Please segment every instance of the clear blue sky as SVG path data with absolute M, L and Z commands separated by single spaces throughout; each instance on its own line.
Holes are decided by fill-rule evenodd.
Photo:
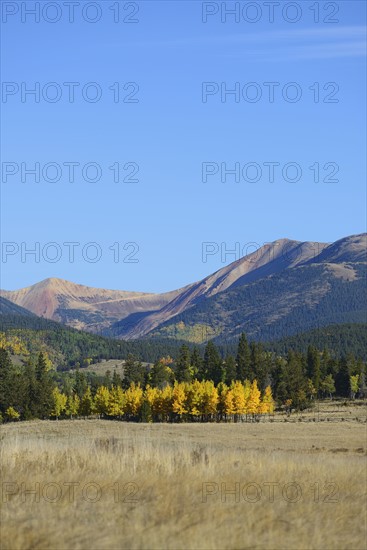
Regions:
M 261 244 L 284 237 L 300 240 L 333 241 L 344 236 L 365 231 L 365 96 L 366 92 L 365 3 L 360 1 L 330 3 L 340 8 L 334 17 L 328 2 L 319 2 L 320 22 L 314 22 L 313 2 L 297 2 L 303 11 L 298 22 L 286 21 L 297 16 L 291 9 L 285 16 L 276 8 L 274 22 L 270 24 L 266 6 L 257 1 L 262 11 L 258 22 L 250 23 L 241 16 L 239 23 L 231 16 L 221 23 L 220 13 L 208 16 L 205 24 L 202 20 L 202 1 L 139 1 L 139 14 L 129 16 L 135 7 L 120 1 L 122 17 L 138 18 L 139 23 L 113 23 L 112 0 L 97 3 L 103 15 L 94 25 L 82 19 L 80 9 L 76 7 L 74 24 L 68 21 L 69 14 L 61 1 L 61 20 L 52 24 L 44 19 L 56 17 L 52 9 L 37 24 L 30 15 L 22 24 L 20 11 L 2 22 L 2 80 L 32 87 L 56 81 L 63 92 L 59 102 L 35 101 L 29 95 L 22 104 L 20 93 L 9 94 L 2 108 L 2 161 L 19 167 L 19 172 L 1 183 L 3 243 L 15 243 L 20 250 L 1 262 L 1 287 L 9 290 L 27 286 L 47 277 L 59 277 L 90 286 L 156 292 L 179 288 L 224 266 L 219 252 L 202 262 L 202 242 L 225 243 L 230 250 L 236 242 Z M 21 162 L 27 165 L 71 162 L 100 164 L 103 173 L 99 182 L 85 181 L 78 167 L 74 183 L 69 181 L 66 166 L 59 182 L 21 180 Z M 202 162 L 225 163 L 281 163 L 274 182 L 269 182 L 265 166 L 259 182 L 235 181 L 229 177 L 222 183 L 218 174 L 202 182 Z M 222 103 L 219 92 L 202 103 L 202 82 L 226 83 L 228 89 L 255 81 L 263 94 L 257 104 L 230 96 Z M 110 85 L 135 81 L 139 86 L 138 103 L 114 103 Z M 139 164 L 138 183 L 114 183 L 111 164 L 133 162 Z M 114 263 L 111 244 L 138 243 L 137 263 L 122 262 L 134 248 L 121 250 L 120 261 Z M 79 91 L 87 82 L 98 82 L 103 96 L 97 104 L 85 101 Z M 280 170 L 288 162 L 297 162 L 302 168 L 302 179 L 295 183 L 284 181 Z M 91 264 L 82 257 L 81 248 L 89 242 L 97 242 L 103 255 L 99 261 Z M 284 101 L 281 91 L 288 82 L 296 82 L 303 97 L 296 103 Z M 327 161 L 339 165 L 338 182 L 327 183 L 322 180 L 332 169 L 322 170 Z M 22 262 L 21 243 L 31 249 L 37 241 L 41 248 L 40 262 L 28 254 Z M 61 261 L 49 262 L 56 249 L 46 248 L 46 260 L 41 249 L 49 242 L 58 242 Z M 327 82 L 337 82 L 336 104 L 322 101 L 334 88 L 322 89 Z M 79 82 L 74 103 L 69 103 L 66 82 Z M 273 103 L 269 103 L 265 82 L 279 82 Z M 315 183 L 309 166 L 320 163 L 321 182 Z M 70 262 L 66 242 L 77 242 L 74 262 Z M 316 104 L 310 86 L 320 82 L 320 101 Z M 20 8 L 20 2 L 2 2 Z M 221 3 L 210 3 L 209 11 Z M 227 255 L 225 264 L 236 258 Z M 256 14 L 250 11 L 247 18 L 255 18 Z M 86 17 L 95 17 L 91 8 Z M 339 19 L 331 24 L 322 20 Z M 248 88 L 249 97 L 256 88 Z

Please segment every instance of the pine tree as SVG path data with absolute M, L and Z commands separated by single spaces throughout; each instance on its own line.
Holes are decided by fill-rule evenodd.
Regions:
M 53 390 L 54 386 L 49 369 L 49 366 L 43 353 L 41 352 L 38 357 L 35 369 L 36 385 L 36 398 L 37 416 L 40 418 L 47 418 L 50 416 L 54 404 L 53 399 Z
M 154 363 L 153 367 L 150 372 L 148 377 L 150 385 L 162 389 L 172 381 L 172 376 L 173 374 L 171 369 L 167 365 L 164 359 L 160 359 Z
M 252 375 L 251 370 L 251 357 L 250 350 L 247 339 L 245 333 L 242 333 L 239 340 L 238 349 L 236 358 L 237 370 L 237 379 L 243 382 L 247 379 L 251 379 Z
M 233 381 L 235 381 L 237 377 L 237 373 L 236 364 L 234 357 L 231 355 L 227 355 L 224 362 L 225 380 L 226 384 L 230 385 Z
M 76 369 L 75 376 L 74 390 L 80 399 L 81 398 L 82 398 L 86 391 L 88 386 L 85 374 L 86 373 L 80 372 L 79 368 Z
M 311 379 L 317 395 L 318 395 L 320 388 L 321 373 L 321 369 L 320 356 L 318 351 L 314 346 L 309 346 L 307 352 L 307 375 L 309 379 Z
M 120 376 L 117 372 L 116 369 L 114 369 L 112 379 L 112 386 L 117 387 L 117 386 L 122 387 L 122 381 Z
M 249 347 L 250 349 L 250 371 L 248 379 L 252 382 L 255 378 L 260 386 L 260 388 L 263 381 L 262 364 L 262 349 L 261 345 L 255 342 L 251 342 Z M 259 379 L 261 379 L 260 384 L 259 383 Z
M 201 380 L 205 377 L 203 360 L 200 353 L 199 349 L 196 347 L 192 350 L 191 356 L 191 360 L 192 378 L 195 379 Z
M 349 397 L 350 393 L 350 373 L 348 361 L 346 357 L 343 357 L 339 363 L 339 369 L 336 376 L 335 381 L 336 391 L 337 395 L 344 397 Z
M 124 364 L 124 376 L 122 384 L 124 389 L 128 389 L 132 383 L 143 386 L 145 381 L 145 369 L 140 361 L 139 362 L 133 354 L 129 354 Z
M 307 394 L 307 380 L 304 374 L 302 364 L 302 357 L 292 352 L 288 353 L 287 361 L 283 365 L 281 371 L 279 383 L 277 389 L 277 397 L 281 404 L 285 404 L 286 401 L 290 400 L 293 408 L 297 410 L 302 410 L 308 405 Z
M 190 362 L 190 351 L 187 345 L 183 344 L 180 348 L 178 358 L 176 364 L 175 375 L 176 373 L 176 380 L 179 382 L 187 382 L 191 381 L 192 377 L 192 370 Z
M 86 389 L 84 394 L 81 399 L 80 404 L 79 412 L 81 416 L 87 417 L 91 415 L 94 411 L 94 404 L 90 387 L 88 386 Z
M 12 372 L 13 368 L 9 353 L 5 348 L 0 348 L 0 412 L 5 413 L 9 406 L 13 406 L 13 399 L 12 399 L 15 388 L 12 388 Z
M 209 341 L 205 348 L 204 357 L 204 364 L 205 380 L 212 380 L 216 385 L 223 381 L 224 375 L 223 362 L 221 357 L 213 341 Z

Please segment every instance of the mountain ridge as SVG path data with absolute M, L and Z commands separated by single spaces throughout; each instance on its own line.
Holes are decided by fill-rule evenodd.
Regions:
M 171 320 L 196 308 L 205 301 L 237 289 L 245 288 L 249 285 L 279 275 L 286 278 L 287 273 L 302 266 L 307 270 L 310 266 L 323 264 L 328 267 L 323 275 L 323 294 L 327 293 L 332 281 L 338 279 L 348 284 L 357 277 L 354 264 L 367 261 L 367 248 L 366 233 L 345 237 L 333 243 L 324 243 L 309 241 L 300 241 L 284 238 L 265 244 L 253 252 L 240 258 L 198 281 L 176 290 L 160 294 L 101 289 L 90 287 L 51 277 L 25 288 L 12 291 L 0 290 L 0 296 L 36 314 L 65 324 L 72 327 L 127 339 L 141 338 L 151 334 L 159 327 L 165 326 Z M 293 295 L 282 290 L 282 301 L 292 301 L 295 308 L 297 299 L 307 305 L 307 299 L 315 295 L 314 291 L 306 286 L 304 289 L 305 297 L 299 296 L 293 288 Z M 319 300 L 323 299 L 320 292 Z

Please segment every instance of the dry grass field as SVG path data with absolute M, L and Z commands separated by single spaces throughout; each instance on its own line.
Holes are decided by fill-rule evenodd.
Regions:
M 41 421 L 4 425 L 1 429 L 2 496 L 1 501 L 1 550 L 174 549 L 363 549 L 367 548 L 366 529 L 366 411 L 360 407 L 352 411 L 344 409 L 348 422 L 315 422 L 283 421 L 235 424 L 138 424 L 99 420 Z

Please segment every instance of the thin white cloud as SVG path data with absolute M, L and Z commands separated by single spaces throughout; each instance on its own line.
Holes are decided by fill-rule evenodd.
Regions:
M 284 29 L 265 31 L 224 34 L 208 34 L 197 36 L 185 36 L 170 40 L 144 41 L 137 42 L 133 45 L 146 48 L 163 47 L 178 48 L 182 47 L 203 50 L 210 47 L 213 54 L 228 57 L 243 57 L 260 59 L 279 60 L 315 59 L 366 56 L 366 27 L 361 25 L 352 26 L 331 26 Z

